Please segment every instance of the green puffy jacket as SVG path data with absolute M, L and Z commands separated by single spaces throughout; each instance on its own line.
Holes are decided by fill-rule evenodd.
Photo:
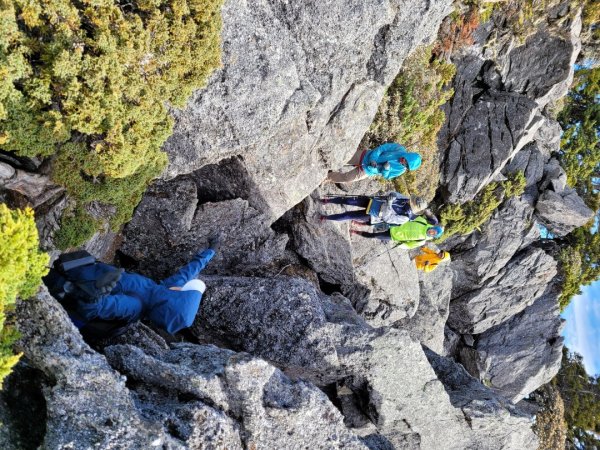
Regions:
M 415 248 L 425 244 L 426 241 L 431 239 L 427 234 L 427 230 L 432 227 L 425 217 L 418 217 L 417 219 L 410 221 L 398 226 L 394 226 L 390 227 L 390 234 L 393 241 L 400 243 L 403 248 Z

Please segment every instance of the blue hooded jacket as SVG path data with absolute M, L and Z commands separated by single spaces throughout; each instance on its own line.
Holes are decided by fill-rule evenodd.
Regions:
M 187 264 L 181 268 L 173 275 L 158 284 L 146 277 L 136 274 L 124 273 L 111 294 L 94 303 L 78 303 L 78 313 L 88 320 L 98 318 L 106 320 L 124 320 L 131 322 L 147 317 L 153 324 L 172 334 L 192 325 L 200 305 L 202 294 L 197 291 L 180 291 L 168 289 L 172 287 L 181 287 L 190 280 L 195 279 L 213 257 L 215 253 L 211 248 L 199 253 Z
M 402 157 L 406 159 L 410 171 L 418 169 L 421 165 L 421 156 L 417 153 L 406 152 L 404 147 L 396 143 L 385 143 L 365 153 L 362 163 L 362 168 L 368 176 L 374 176 L 379 175 L 388 180 L 392 179 L 401 175 L 406 171 L 405 166 L 398 160 Z M 390 164 L 389 169 L 384 169 L 385 162 Z M 371 165 L 372 162 L 378 163 L 376 168 Z

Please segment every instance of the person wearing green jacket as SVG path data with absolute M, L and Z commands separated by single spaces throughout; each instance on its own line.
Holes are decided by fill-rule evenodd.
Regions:
M 420 216 L 416 219 L 397 226 L 393 226 L 388 230 L 381 232 L 374 232 L 374 233 L 355 230 L 351 230 L 351 234 L 355 234 L 367 238 L 375 238 L 380 240 L 397 242 L 401 248 L 410 249 L 420 247 L 430 240 L 439 238 L 443 233 L 443 227 L 438 225 L 431 225 L 425 217 Z

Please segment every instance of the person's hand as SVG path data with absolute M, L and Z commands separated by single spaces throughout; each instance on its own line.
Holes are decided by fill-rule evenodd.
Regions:
M 389 162 L 385 162 L 387 163 L 383 164 L 383 170 L 390 170 L 391 166 Z
M 209 249 L 213 250 L 216 254 L 220 248 L 221 244 L 221 237 L 220 233 L 216 232 L 216 233 L 211 234 L 208 238 Z
M 125 269 L 117 269 L 104 273 L 100 278 L 96 280 L 96 288 L 99 296 L 102 297 L 109 294 L 116 286 L 121 277 L 121 276 Z

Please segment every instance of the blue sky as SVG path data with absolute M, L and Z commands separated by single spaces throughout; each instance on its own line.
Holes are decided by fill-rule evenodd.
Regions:
M 596 375 L 600 374 L 600 281 L 597 281 L 591 285 L 582 288 L 582 294 L 574 298 L 562 314 L 567 321 L 563 334 L 565 338 L 565 343 L 569 349 L 582 355 L 586 370 L 589 375 Z

